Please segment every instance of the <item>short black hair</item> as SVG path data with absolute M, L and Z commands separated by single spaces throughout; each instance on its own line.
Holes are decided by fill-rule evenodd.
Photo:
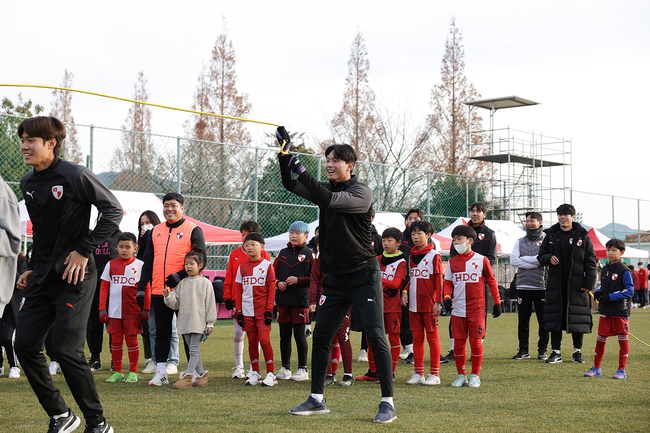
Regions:
M 543 217 L 542 217 L 541 213 L 533 211 L 529 211 L 531 212 L 526 212 L 525 216 L 526 218 L 530 217 L 539 221 L 543 221 Z
M 630 270 L 634 270 L 635 269 L 633 265 L 628 265 L 628 267 Z
M 431 236 L 434 232 L 434 228 L 433 226 L 430 222 L 426 221 L 418 220 L 412 223 L 410 228 L 411 232 L 412 233 L 418 231 L 422 231 L 427 234 Z
M 626 249 L 626 245 L 624 241 L 620 239 L 616 238 L 612 238 L 606 242 L 606 249 L 613 247 L 621 251 L 625 251 Z
M 376 213 L 373 207 L 371 206 L 370 210 L 371 214 L 371 219 L 374 219 L 376 214 Z
M 186 254 L 184 260 L 185 262 L 188 258 L 193 260 L 197 263 L 199 267 L 199 271 L 202 271 L 205 267 L 205 263 L 203 254 L 203 250 L 199 247 L 197 246 L 193 246 L 191 251 Z
M 574 206 L 570 204 L 564 204 L 560 205 L 556 210 L 557 215 L 570 215 L 575 216 L 576 211 Z
M 415 213 L 417 214 L 420 219 L 420 220 L 424 220 L 424 215 L 422 211 L 418 208 L 411 208 L 406 214 L 404 218 L 407 220 L 410 214 Z
M 129 241 L 133 242 L 134 245 L 137 245 L 137 240 L 136 235 L 130 232 L 123 232 L 118 238 L 118 243 L 122 241 Z
M 485 203 L 478 201 L 477 202 L 473 202 L 469 207 L 469 209 L 470 211 L 475 208 L 476 208 L 476 210 L 484 213 L 487 214 L 487 207 Z
M 35 117 L 27 118 L 20 123 L 17 130 L 17 134 L 20 140 L 25 132 L 26 134 L 31 137 L 43 139 L 44 143 L 52 139 L 56 139 L 56 144 L 53 150 L 55 158 L 59 156 L 61 146 L 66 136 L 66 131 L 65 127 L 61 121 L 55 117 L 51 116 L 37 116 Z
M 388 238 L 392 238 L 396 240 L 399 243 L 401 243 L 403 236 L 402 232 L 398 229 L 394 227 L 390 227 L 390 228 L 385 229 L 382 234 L 382 239 Z
M 242 223 L 239 228 L 240 233 L 241 232 L 246 231 L 249 233 L 254 233 L 252 232 L 261 233 L 261 229 L 260 225 L 255 221 L 251 220 Z
M 265 244 L 265 240 L 263 236 L 258 232 L 250 232 L 245 238 L 244 243 L 250 240 L 259 242 L 260 243 L 264 245 Z
M 334 144 L 327 147 L 325 154 L 326 158 L 331 152 L 334 152 L 333 156 L 338 159 L 343 161 L 346 163 L 356 163 L 357 159 L 357 155 L 353 147 L 348 144 Z
M 175 200 L 182 206 L 184 206 L 184 198 L 181 194 L 174 192 L 170 192 L 166 194 L 165 194 L 162 199 L 163 203 L 167 202 L 168 201 Z
M 465 237 L 473 239 L 473 241 L 477 241 L 476 240 L 477 235 L 475 229 L 468 225 L 462 224 L 455 226 L 452 232 L 452 238 L 455 236 L 465 236 Z

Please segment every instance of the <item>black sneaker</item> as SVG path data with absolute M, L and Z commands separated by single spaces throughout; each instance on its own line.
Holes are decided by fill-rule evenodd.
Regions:
M 576 351 L 573 353 L 572 362 L 575 363 L 585 363 L 585 360 L 581 357 L 581 353 L 580 351 Z
M 548 358 L 547 355 L 547 351 L 545 350 L 539 350 L 538 353 L 537 359 L 540 360 L 545 360 Z
M 528 351 L 520 350 L 518 352 L 512 359 L 519 360 L 526 359 L 530 359 L 530 356 Z
M 440 363 L 449 363 L 454 361 L 454 353 L 451 349 L 447 355 L 443 357 L 441 355 Z
M 562 363 L 562 358 L 560 354 L 560 353 L 553 351 L 549 357 L 547 358 L 545 362 L 548 363 L 553 364 L 558 363 Z
M 102 369 L 102 367 L 100 359 L 95 358 L 91 358 L 89 362 L 89 364 L 91 371 L 101 371 Z
M 378 377 L 378 375 L 377 371 L 373 372 L 369 369 L 365 374 L 358 376 L 357 376 L 356 380 L 359 381 L 377 381 Z
M 85 433 L 112 433 L 114 432 L 113 428 L 109 425 L 106 419 L 104 418 L 102 422 L 98 425 L 96 426 L 92 426 L 86 425 L 84 432 Z
M 334 375 L 326 375 L 324 383 L 324 386 L 328 386 L 334 384 L 336 381 L 336 379 Z
M 326 402 L 324 398 L 322 402 L 316 401 L 311 395 L 304 403 L 297 407 L 290 409 L 290 413 L 294 415 L 301 415 L 322 414 L 326 414 L 330 412 L 330 411 L 325 405 Z
M 312 331 L 308 329 L 307 329 L 305 334 L 306 338 L 311 338 L 312 336 Z
M 114 372 L 115 371 L 114 368 L 114 364 L 112 360 L 111 361 L 110 371 Z
M 409 354 L 405 360 L 404 359 L 404 364 L 414 364 L 414 355 L 413 353 L 409 353 Z
M 67 433 L 72 432 L 81 424 L 81 419 L 74 414 L 70 408 L 68 411 L 68 415 L 64 417 L 55 418 L 51 418 L 47 433 Z
M 375 423 L 390 423 L 396 419 L 396 408 L 388 402 L 381 402 L 379 405 L 379 410 L 374 420 Z
M 348 374 L 344 375 L 342 380 L 337 384 L 340 386 L 352 386 L 352 385 L 354 382 L 352 375 L 346 375 Z

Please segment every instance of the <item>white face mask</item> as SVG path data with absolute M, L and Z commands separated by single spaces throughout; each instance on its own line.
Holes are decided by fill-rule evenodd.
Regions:
M 151 224 L 145 224 L 147 225 L 143 225 L 142 228 L 142 229 L 146 231 L 145 232 L 154 228 L 155 227 Z
M 456 251 L 460 254 L 463 254 L 468 250 L 466 242 L 462 244 L 456 244 L 455 247 Z

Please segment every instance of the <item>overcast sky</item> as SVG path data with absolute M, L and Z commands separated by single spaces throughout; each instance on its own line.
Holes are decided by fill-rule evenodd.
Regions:
M 494 125 L 570 138 L 573 145 L 573 189 L 650 199 L 650 152 L 645 111 L 650 95 L 650 1 L 389 1 L 337 1 L 319 2 L 277 1 L 213 2 L 203 1 L 121 1 L 106 2 L 33 0 L 29 2 L 2 2 L 0 83 L 60 85 L 66 67 L 74 73 L 74 88 L 131 98 L 138 71 L 143 70 L 148 82 L 151 102 L 190 109 L 197 79 L 225 20 L 237 55 L 238 91 L 247 93 L 253 108 L 250 118 L 283 124 L 291 131 L 303 131 L 318 139 L 327 138 L 327 122 L 340 107 L 352 41 L 358 29 L 364 34 L 370 62 L 370 81 L 379 99 L 387 104 L 406 106 L 416 120 L 428 114 L 431 87 L 439 82 L 441 61 L 452 15 L 464 36 L 466 74 L 484 98 L 515 95 L 542 103 L 537 106 L 498 111 Z M 75 93 L 72 108 L 77 123 L 120 128 L 129 109 L 128 103 Z M 153 109 L 153 132 L 166 135 L 181 135 L 185 113 Z M 50 109 L 52 98 L 50 90 L 0 88 L 0 96 L 15 100 L 18 92 Z M 250 124 L 249 129 L 256 142 L 273 128 Z

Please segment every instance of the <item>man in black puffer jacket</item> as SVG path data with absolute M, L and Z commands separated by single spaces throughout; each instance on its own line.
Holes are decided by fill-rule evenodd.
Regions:
M 595 251 L 587 232 L 580 224 L 574 222 L 575 208 L 569 204 L 563 204 L 556 209 L 559 222 L 548 229 L 537 258 L 541 266 L 549 266 L 546 294 L 545 321 L 546 330 L 550 332 L 553 352 L 545 362 L 550 363 L 558 363 L 563 362 L 560 353 L 563 329 L 572 334 L 574 347 L 573 363 L 584 363 L 581 354 L 584 333 L 591 333 L 592 321 L 588 292 L 595 287 L 597 276 Z

